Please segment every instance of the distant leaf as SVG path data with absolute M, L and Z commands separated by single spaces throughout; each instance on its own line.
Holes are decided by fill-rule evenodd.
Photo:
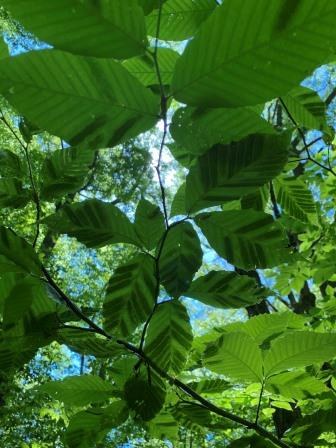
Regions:
M 191 297 L 204 303 L 204 304 L 219 308 L 242 308 L 256 303 L 267 295 L 267 290 L 258 287 L 255 281 L 247 276 L 236 274 L 235 272 L 215 271 L 211 271 L 204 276 L 199 277 L 191 283 L 190 287 L 185 293 L 186 296 Z
M 174 96 L 178 101 L 195 106 L 216 107 L 232 107 L 263 103 L 268 100 L 284 94 L 297 85 L 316 67 L 324 63 L 333 54 L 332 43 L 336 36 L 334 21 L 336 17 L 336 5 L 332 2 L 320 2 L 313 9 L 311 0 L 303 0 L 299 2 L 276 0 L 270 4 L 268 0 L 262 0 L 257 3 L 243 0 L 225 0 L 200 27 L 194 39 L 190 41 L 182 56 L 177 63 L 173 83 Z
M 315 91 L 305 87 L 299 86 L 292 90 L 285 96 L 282 99 L 290 113 L 298 125 L 308 129 L 327 130 L 326 115 L 326 105 L 321 99 Z
M 146 36 L 143 10 L 139 6 L 136 0 L 116 0 L 105 2 L 93 2 L 89 0 L 52 0 L 48 2 L 41 0 L 1 0 L 1 4 L 11 12 L 13 16 L 29 30 L 42 40 L 60 49 L 87 56 L 102 57 L 113 57 L 119 59 L 127 58 L 144 52 L 146 45 Z
M 117 207 L 110 203 L 106 203 L 95 199 L 85 200 L 85 201 L 64 206 L 62 210 L 46 218 L 45 223 L 52 229 L 57 232 L 66 234 L 77 239 L 88 247 L 101 247 L 108 244 L 125 243 L 142 245 L 136 234 L 133 225 L 128 219 Z
M 206 208 L 221 204 L 226 201 L 234 200 L 255 191 L 280 173 L 287 161 L 288 135 L 280 136 L 269 136 L 256 134 L 248 137 L 237 143 L 233 143 L 224 146 L 216 145 L 206 153 L 198 158 L 196 164 L 192 166 L 186 180 L 186 207 L 189 212 L 194 212 Z
M 170 218 L 178 215 L 185 215 L 187 214 L 186 210 L 185 201 L 185 193 L 186 185 L 184 182 L 179 188 L 176 193 L 174 197 L 171 206 Z
M 0 91 L 17 110 L 35 124 L 51 133 L 60 137 L 73 146 L 83 146 L 93 149 L 111 147 L 123 141 L 127 140 L 152 127 L 157 119 L 159 101 L 156 96 L 142 85 L 120 64 L 110 59 L 99 59 L 77 56 L 56 50 L 44 50 L 23 54 L 0 61 Z
M 42 183 L 40 193 L 42 199 L 51 200 L 65 194 L 78 191 L 84 184 L 88 173 L 94 159 L 94 154 L 92 150 L 86 149 L 70 148 L 55 151 L 44 160 L 41 170 Z
M 270 349 L 265 355 L 264 361 L 265 369 L 265 375 L 268 377 L 275 373 L 280 372 L 284 370 L 308 366 L 315 363 L 319 363 L 324 361 L 328 361 L 336 356 L 336 334 L 330 333 L 319 333 L 298 331 L 286 334 L 272 343 Z
M 135 220 L 135 230 L 138 236 L 144 244 L 146 248 L 150 250 L 155 248 L 160 240 L 163 236 L 165 229 L 165 224 L 164 217 L 159 207 L 144 199 L 142 199 L 138 204 L 136 211 Z
M 280 177 L 275 180 L 274 185 L 276 193 L 276 199 L 283 209 L 291 216 L 304 222 L 308 222 L 308 214 L 316 214 L 316 206 L 314 202 L 312 194 L 304 182 L 296 178 L 282 178 Z
M 46 383 L 39 388 L 39 390 L 68 405 L 79 406 L 84 406 L 93 403 L 105 401 L 112 396 L 114 389 L 112 385 L 109 382 L 105 381 L 98 376 L 90 375 L 81 375 L 79 376 L 70 376 L 61 381 L 54 381 Z
M 4 207 L 21 208 L 25 206 L 29 201 L 31 197 L 29 190 L 23 188 L 21 181 L 15 178 L 0 178 L 0 207 Z
M 184 40 L 194 35 L 200 25 L 212 12 L 215 9 L 216 5 L 212 0 L 198 0 L 195 2 L 192 0 L 167 0 L 162 8 L 161 17 L 160 38 L 167 40 Z M 147 29 L 148 34 L 155 37 L 158 18 L 158 10 L 154 10 L 146 19 Z
M 159 305 L 152 318 L 149 324 L 145 341 L 145 352 L 147 356 L 160 366 L 163 370 L 172 372 L 176 374 L 182 370 L 185 364 L 187 356 L 192 344 L 193 335 L 187 311 L 184 305 L 177 301 L 169 301 Z
M 220 256 L 224 258 L 232 264 L 243 269 L 268 268 L 273 267 L 286 261 L 289 255 L 289 250 L 286 248 L 288 244 L 282 230 L 281 226 L 273 220 L 271 216 L 261 212 L 257 212 L 253 210 L 243 210 L 239 211 L 232 211 L 205 213 L 201 214 L 196 217 L 196 222 L 200 227 L 210 244 Z
M 177 110 L 173 116 L 172 123 L 170 130 L 175 141 L 195 156 L 199 156 L 205 152 L 215 144 L 227 144 L 233 141 L 238 141 L 251 134 L 261 133 L 262 134 L 274 134 L 274 128 L 265 120 L 260 115 L 254 108 L 218 108 L 214 109 L 204 108 L 196 109 L 198 108 L 185 107 Z
M 137 326 L 146 320 L 153 308 L 156 297 L 155 297 L 157 285 L 155 263 L 153 259 L 149 256 L 144 254 L 132 259 L 131 261 L 116 269 L 109 281 L 106 292 L 106 296 L 104 304 L 104 312 L 105 328 L 115 334 L 120 334 L 123 336 L 128 336 L 135 330 Z
M 194 275 L 201 266 L 203 253 L 202 252 L 199 239 L 195 231 L 190 223 L 184 222 L 176 225 L 170 229 L 165 240 L 159 262 L 160 279 L 167 292 L 174 297 L 177 297 L 187 290 L 191 282 Z
M 128 415 L 126 404 L 123 400 L 119 400 L 104 408 L 93 407 L 72 416 L 64 436 L 67 448 L 91 448 L 105 437 L 109 431 L 116 428 L 120 425 L 127 419 Z
M 144 369 L 138 375 L 131 378 L 125 383 L 124 392 L 125 399 L 130 409 L 133 410 L 136 416 L 144 421 L 148 421 L 152 419 L 159 413 L 163 406 L 165 401 L 166 393 L 165 385 L 159 376 L 152 370 L 150 374 L 150 381 L 146 369 Z
M 208 346 L 204 354 L 204 366 L 217 373 L 223 374 L 231 378 L 246 381 L 259 382 L 262 378 L 262 360 L 261 351 L 256 343 L 247 334 L 236 332 L 238 333 L 230 333 L 222 335 L 216 342 Z
M 34 274 L 40 276 L 41 274 L 41 264 L 33 248 L 22 238 L 6 227 L 0 227 L 0 272 L 21 272 Z
M 143 84 L 147 86 L 155 85 L 159 84 L 158 76 L 153 57 L 146 53 L 145 55 L 127 60 L 122 65 Z M 179 57 L 179 54 L 170 48 L 158 48 L 157 55 L 157 59 L 160 70 L 160 75 L 162 84 L 170 86 L 176 62 Z
M 304 372 L 285 372 L 273 376 L 267 380 L 265 387 L 266 389 L 274 394 L 281 395 L 287 398 L 290 398 L 298 400 L 312 398 L 317 395 L 328 391 L 328 389 L 323 382 Z

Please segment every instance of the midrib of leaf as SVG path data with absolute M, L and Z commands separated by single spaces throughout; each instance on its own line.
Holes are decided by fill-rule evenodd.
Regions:
M 201 79 L 206 77 L 214 73 L 219 70 L 224 66 L 228 65 L 231 63 L 238 61 L 243 57 L 256 50 L 269 47 L 271 44 L 273 47 L 273 43 L 278 41 L 285 40 L 284 36 L 284 32 L 278 34 L 278 36 L 257 45 L 254 45 L 248 49 L 234 57 L 230 59 L 226 60 L 207 72 L 203 73 L 196 78 L 195 78 L 190 82 L 185 84 L 179 89 L 174 91 L 174 95 L 175 94 L 183 90 L 187 87 L 189 87 L 196 83 Z M 304 23 L 299 26 L 294 27 L 286 29 L 286 33 L 293 32 L 300 29 L 308 24 L 316 22 L 318 20 L 318 16 L 314 16 L 310 20 L 304 21 Z M 336 7 L 331 9 L 325 14 L 329 14 L 336 9 Z M 183 58 L 183 52 L 181 56 Z M 206 21 L 203 23 L 206 24 Z

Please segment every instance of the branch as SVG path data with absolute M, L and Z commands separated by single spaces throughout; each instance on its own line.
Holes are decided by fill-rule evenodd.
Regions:
M 54 281 L 44 266 L 42 269 L 49 285 L 53 287 L 63 301 L 74 314 L 90 326 L 87 328 L 75 327 L 80 331 L 85 331 L 94 332 L 103 336 L 109 340 L 113 340 L 118 344 L 122 346 L 128 351 L 134 354 L 143 362 L 152 369 L 162 378 L 166 379 L 170 384 L 175 386 L 186 394 L 191 397 L 211 412 L 237 423 L 249 429 L 254 431 L 266 439 L 271 441 L 277 446 L 281 448 L 292 448 L 288 444 L 279 439 L 273 434 L 262 427 L 257 423 L 253 422 L 220 408 L 201 396 L 186 384 L 178 379 L 173 377 L 163 370 L 137 347 L 124 340 L 116 339 L 96 324 L 89 318 L 85 316 L 78 306 L 74 304 L 71 300 Z
M 303 131 L 298 125 L 296 121 L 288 109 L 286 105 L 280 97 L 279 100 L 286 113 L 288 117 L 295 127 L 299 133 L 301 138 L 304 145 L 304 148 L 307 154 L 307 159 L 309 160 L 321 168 L 329 172 L 336 177 L 336 172 L 330 167 L 324 165 L 319 162 L 312 157 L 309 148 L 309 146 L 306 141 L 305 135 Z

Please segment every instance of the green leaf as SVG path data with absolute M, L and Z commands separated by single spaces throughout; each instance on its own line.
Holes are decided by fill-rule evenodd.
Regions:
M 171 411 L 174 417 L 183 427 L 188 428 L 192 430 L 198 430 L 205 427 L 210 426 L 212 422 L 212 417 L 210 411 L 204 407 L 195 403 L 185 403 L 181 402 L 183 403 L 179 403 L 172 408 Z
M 223 374 L 231 378 L 244 381 L 259 382 L 262 380 L 262 358 L 261 351 L 258 346 L 251 337 L 246 334 L 237 332 L 238 333 L 230 333 L 222 335 L 216 342 L 208 346 L 204 354 L 204 366 L 217 373 Z
M 186 207 L 188 212 L 194 212 L 206 208 L 221 204 L 226 201 L 234 200 L 255 191 L 280 173 L 287 160 L 288 135 L 276 136 L 260 135 L 256 134 L 248 137 L 238 143 L 234 142 L 228 145 L 216 145 L 206 153 L 198 158 L 196 164 L 192 166 L 186 180 Z
M 286 238 L 280 225 L 269 215 L 249 209 L 249 210 L 204 213 L 197 216 L 195 220 L 197 224 L 201 229 L 209 243 L 220 256 L 224 258 L 232 264 L 243 269 L 268 268 L 278 265 L 286 261 L 289 255 L 289 250 L 286 248 L 288 244 Z
M 71 350 L 84 355 L 94 356 L 97 358 L 111 358 L 124 354 L 124 349 L 119 345 L 112 341 L 107 341 L 106 338 L 100 337 L 92 333 L 85 331 L 65 328 L 57 330 L 57 340 L 59 343 L 67 345 Z
M 150 256 L 144 254 L 138 256 L 126 264 L 116 269 L 108 283 L 104 305 L 104 313 L 105 327 L 108 331 L 125 336 L 130 335 L 136 328 L 140 324 L 145 321 L 151 312 L 155 302 L 156 298 L 157 285 L 155 263 Z
M 123 400 L 119 400 L 104 408 L 93 407 L 72 416 L 64 436 L 67 448 L 91 448 L 105 437 L 109 431 L 119 426 L 127 419 L 128 415 L 126 404 Z
M 89 170 L 93 163 L 94 157 L 94 153 L 88 149 L 69 148 L 55 151 L 45 159 L 41 169 L 40 177 L 42 178 L 40 193 L 41 199 L 50 200 L 62 196 L 68 193 L 72 193 L 78 191 L 84 184 Z
M 22 238 L 17 235 L 11 230 L 5 227 L 0 227 L 0 272 L 22 272 L 32 274 L 39 276 L 41 275 L 41 264 L 33 248 Z
M 146 355 L 164 370 L 177 374 L 182 370 L 185 364 L 187 356 L 192 344 L 193 335 L 187 311 L 183 304 L 175 300 L 162 303 L 160 303 L 151 320 L 148 327 L 145 342 L 145 351 Z
M 41 0 L 1 0 L 1 5 L 8 9 L 17 20 L 40 39 L 57 48 L 74 53 L 88 56 L 124 59 L 144 52 L 147 44 L 144 15 L 143 11 L 136 0 L 117 0 L 98 2 L 87 0 L 52 0 L 48 2 Z
M 51 229 L 59 233 L 64 233 L 72 237 L 76 237 L 77 239 L 88 247 L 101 247 L 108 244 L 125 243 L 133 244 L 141 246 L 141 243 L 136 234 L 134 229 L 134 225 L 130 222 L 124 213 L 111 203 L 106 203 L 93 198 L 82 202 L 66 205 L 58 212 L 46 218 L 44 221 Z
M 318 442 L 322 442 L 322 446 L 328 446 L 332 447 L 332 445 L 326 445 L 323 439 L 320 441 L 316 441 L 323 432 L 328 432 L 335 433 L 336 409 L 335 404 L 329 409 L 325 410 L 321 409 L 311 414 L 302 417 L 298 419 L 288 433 L 287 433 L 295 444 L 306 447 L 311 447 L 315 448 L 319 446 Z
M 188 289 L 194 275 L 201 266 L 203 253 L 202 252 L 199 239 L 191 224 L 186 222 L 181 222 L 170 229 L 164 242 L 163 248 L 160 256 L 159 263 L 160 279 L 167 292 L 174 297 L 178 297 L 182 293 Z
M 113 146 L 123 141 L 127 140 L 152 127 L 157 119 L 159 101 L 156 96 L 142 85 L 120 64 L 110 59 L 97 59 L 78 56 L 55 50 L 44 50 L 24 54 L 0 61 L 0 91 L 16 109 L 32 122 L 51 133 L 60 137 L 73 146 L 83 146 L 93 149 Z
M 221 393 L 225 390 L 230 386 L 229 382 L 223 379 L 219 378 L 214 379 L 210 378 L 209 379 L 205 378 L 206 379 L 201 379 L 200 381 L 196 381 L 189 383 L 188 382 L 188 386 L 192 388 L 195 391 L 200 394 L 214 394 Z
M 12 177 L 20 179 L 24 176 L 25 172 L 22 162 L 19 156 L 11 151 L 7 150 L 0 150 L 0 174 L 4 177 Z
M 226 309 L 229 308 L 242 308 L 256 303 L 267 296 L 267 290 L 258 286 L 255 281 L 247 276 L 236 274 L 235 272 L 215 271 L 210 271 L 209 273 L 196 279 L 191 283 L 190 287 L 185 293 L 186 296 L 193 298 L 213 307 Z
M 235 440 L 228 445 L 228 448 L 276 448 L 277 445 L 276 445 L 263 437 L 256 434 L 253 434 L 255 435 L 245 437 L 241 437 L 240 439 Z
M 304 372 L 285 372 L 273 376 L 266 381 L 265 388 L 273 394 L 281 395 L 284 397 L 298 400 L 312 398 L 317 395 L 328 391 L 328 389 L 323 382 Z
M 170 127 L 170 131 L 175 141 L 196 157 L 204 153 L 216 143 L 227 144 L 233 141 L 238 141 L 251 134 L 259 133 L 262 134 L 274 134 L 274 128 L 265 120 L 260 115 L 256 109 L 243 107 L 234 109 L 226 108 L 218 108 L 217 109 L 184 107 L 177 110 L 173 116 L 172 123 Z
M 274 182 L 277 201 L 286 212 L 291 216 L 304 222 L 308 222 L 309 220 L 307 215 L 312 214 L 316 214 L 316 206 L 314 202 L 313 197 L 310 191 L 302 180 L 295 178 L 283 178 L 279 177 Z
M 176 193 L 174 197 L 171 206 L 170 218 L 178 215 L 185 215 L 187 214 L 185 204 L 185 193 L 186 185 L 184 182 L 179 188 Z
M 321 99 L 315 91 L 305 87 L 299 86 L 291 91 L 286 95 L 282 99 L 291 115 L 299 126 L 309 129 L 327 130 L 326 115 L 326 105 Z
M 154 418 L 161 410 L 164 404 L 166 396 L 166 392 L 165 385 L 159 376 L 152 369 L 149 376 L 147 369 L 143 369 L 138 375 L 131 378 L 125 383 L 124 394 L 125 399 L 129 407 L 135 414 L 138 417 L 145 421 L 148 421 Z
M 290 369 L 308 366 L 317 363 L 327 361 L 336 356 L 336 334 L 320 333 L 298 331 L 286 334 L 272 343 L 270 350 L 266 352 L 264 360 L 265 374 L 268 377 L 275 373 Z
M 269 190 L 268 185 L 264 185 L 264 186 L 260 188 L 256 191 L 247 195 L 242 197 L 240 202 L 241 204 L 241 209 L 253 209 L 257 211 L 265 211 L 269 198 Z
M 135 230 L 137 234 L 148 250 L 154 249 L 162 237 L 164 233 L 165 229 L 165 222 L 163 214 L 161 212 L 159 207 L 144 199 L 142 199 L 138 204 L 136 211 L 135 218 Z
M 307 321 L 307 317 L 289 311 L 280 313 L 280 312 L 269 314 L 263 314 L 251 317 L 249 320 L 243 323 L 239 323 L 239 331 L 244 331 L 256 341 L 259 345 L 267 343 L 270 340 L 280 335 L 287 330 L 293 330 L 302 329 Z M 233 332 L 235 327 L 235 323 L 233 324 Z M 226 327 L 226 328 L 230 327 L 230 324 Z
M 158 76 L 153 57 L 147 54 L 145 55 L 127 60 L 123 64 L 124 67 L 145 86 L 158 85 L 159 83 Z M 161 81 L 163 85 L 170 85 L 172 78 L 176 62 L 180 55 L 175 51 L 169 48 L 158 48 L 157 55 L 157 60 L 160 70 Z
M 167 0 L 162 8 L 161 14 L 160 39 L 177 41 L 184 40 L 193 36 L 195 32 L 197 32 L 200 25 L 212 12 L 216 7 L 215 1 L 209 0 L 197 0 L 197 3 L 193 0 Z M 146 19 L 147 31 L 149 35 L 156 37 L 156 32 L 159 12 L 155 9 Z
M 313 8 L 311 0 L 304 0 L 297 2 L 278 0 L 262 0 L 257 3 L 240 0 L 225 0 L 201 26 L 195 38 L 190 42 L 177 64 L 173 81 L 174 96 L 178 101 L 195 106 L 218 107 L 231 107 L 258 104 L 284 94 L 297 85 L 316 67 L 326 62 L 327 58 L 333 54 L 333 42 L 336 37 L 336 31 L 334 24 L 336 17 L 336 4 L 322 0 L 315 2 Z
M 79 376 L 70 376 L 61 381 L 54 381 L 46 383 L 39 388 L 39 390 L 49 395 L 55 399 L 61 401 L 67 405 L 78 406 L 84 406 L 93 403 L 101 402 L 110 399 L 114 391 L 113 387 L 109 382 L 105 381 L 98 376 L 92 375 L 81 375 Z
M 31 197 L 29 190 L 23 189 L 22 182 L 15 178 L 0 178 L 0 207 L 4 207 L 21 208 L 25 206 L 29 201 Z
M 150 421 L 148 430 L 152 437 L 156 438 L 160 440 L 167 439 L 171 441 L 177 439 L 178 439 L 179 426 L 177 422 L 169 412 L 161 411 L 155 418 Z

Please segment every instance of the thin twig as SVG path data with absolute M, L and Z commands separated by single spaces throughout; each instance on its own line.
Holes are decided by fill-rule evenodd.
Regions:
M 264 381 L 262 381 L 260 393 L 259 398 L 256 414 L 255 424 L 258 424 L 259 415 L 260 411 L 262 398 L 264 389 Z
M 38 191 L 35 184 L 31 163 L 29 155 L 29 143 L 24 143 L 21 139 L 17 134 L 12 126 L 5 116 L 1 109 L 0 110 L 1 115 L 0 119 L 6 126 L 10 131 L 15 138 L 19 142 L 21 149 L 22 149 L 27 162 L 30 181 L 33 192 L 33 200 L 35 204 L 36 210 L 36 230 L 33 242 L 33 247 L 35 247 L 39 236 L 40 230 L 40 225 L 41 209 Z
M 306 141 L 305 135 L 303 131 L 299 126 L 287 107 L 285 103 L 282 99 L 283 98 L 279 98 L 279 100 L 286 113 L 288 117 L 292 122 L 295 127 L 299 133 L 301 138 L 304 145 L 304 148 L 307 154 L 307 159 L 309 160 L 321 168 L 329 172 L 335 176 L 336 178 L 336 172 L 330 167 L 328 167 L 322 164 L 316 160 L 312 157 L 310 152 L 309 147 Z

